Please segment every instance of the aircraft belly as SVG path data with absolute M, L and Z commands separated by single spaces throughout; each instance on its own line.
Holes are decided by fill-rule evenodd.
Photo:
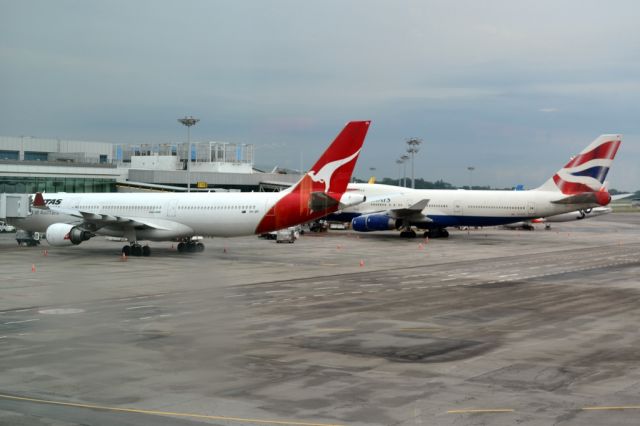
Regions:
M 527 217 L 522 217 L 510 216 L 506 217 L 502 216 L 467 216 L 445 215 L 441 216 L 433 215 L 428 215 L 433 221 L 432 226 L 438 227 L 459 226 L 497 226 L 519 221 L 524 221 L 532 218 Z

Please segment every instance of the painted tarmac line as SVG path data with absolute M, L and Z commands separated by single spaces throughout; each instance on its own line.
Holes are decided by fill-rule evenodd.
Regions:
M 3 323 L 3 325 L 7 325 L 24 323 L 36 321 L 37 321 L 41 320 L 37 318 L 33 319 L 24 320 L 16 321 L 12 321 Z
M 0 398 L 5 399 L 45 404 L 105 411 L 120 412 L 161 416 L 195 418 L 233 422 L 250 423 L 295 426 L 343 426 L 338 424 L 320 423 L 297 421 L 277 420 L 235 417 L 227 416 L 207 415 L 191 413 L 174 412 L 129 408 L 110 407 L 91 404 L 75 403 L 15 396 L 0 394 Z
M 135 306 L 126 308 L 126 310 L 133 310 L 147 308 L 152 308 L 156 306 L 152 305 L 142 305 L 140 306 Z
M 448 410 L 447 413 L 450 414 L 463 414 L 484 413 L 510 413 L 516 411 L 513 409 L 459 409 L 457 410 Z
M 583 407 L 582 410 L 585 411 L 610 411 L 631 410 L 640 410 L 640 406 L 599 406 L 601 407 L 595 406 L 591 406 L 593 407 Z

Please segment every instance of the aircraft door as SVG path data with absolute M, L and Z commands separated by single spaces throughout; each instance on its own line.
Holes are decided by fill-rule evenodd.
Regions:
M 454 201 L 453 202 L 453 211 L 455 215 L 463 215 L 463 204 L 461 200 L 456 200 Z
M 536 214 L 535 203 L 533 202 L 528 202 L 527 205 L 527 215 L 530 217 L 534 217 Z
M 168 201 L 167 210 L 167 216 L 170 217 L 174 217 L 176 216 L 177 200 L 175 199 Z

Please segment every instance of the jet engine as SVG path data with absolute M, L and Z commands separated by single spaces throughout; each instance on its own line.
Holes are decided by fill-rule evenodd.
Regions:
M 77 245 L 84 241 L 88 240 L 95 235 L 88 231 L 83 230 L 73 225 L 61 223 L 56 223 L 49 226 L 46 231 L 46 238 L 48 243 L 53 246 L 62 246 Z
M 392 230 L 397 229 L 401 227 L 401 221 L 382 214 L 373 214 L 369 215 L 365 215 L 357 217 L 352 220 L 352 229 L 359 232 L 379 231 Z

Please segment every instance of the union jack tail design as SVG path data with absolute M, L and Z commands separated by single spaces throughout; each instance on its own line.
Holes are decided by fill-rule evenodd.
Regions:
M 588 192 L 595 192 L 600 191 L 603 187 L 605 179 L 621 143 L 621 135 L 611 134 L 600 136 L 576 156 L 572 159 L 550 179 L 545 184 L 538 188 L 539 190 L 558 191 L 566 195 L 573 195 Z

